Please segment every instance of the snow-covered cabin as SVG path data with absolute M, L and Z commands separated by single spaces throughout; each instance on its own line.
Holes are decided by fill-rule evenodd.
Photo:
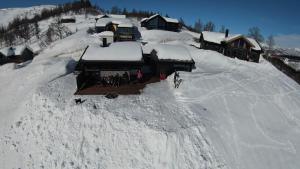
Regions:
M 161 73 L 168 75 L 172 74 L 175 70 L 178 71 L 186 71 L 191 72 L 195 65 L 195 63 L 189 52 L 185 47 L 180 45 L 160 44 L 148 44 L 144 46 L 143 47 L 144 59 L 146 63 L 151 63 L 147 65 L 153 65 L 152 70 L 158 75 Z
M 96 16 L 97 19 L 106 18 L 110 18 L 125 19 L 126 17 L 126 15 L 122 15 L 112 14 L 103 14 L 105 15 L 100 15 Z
M 175 31 L 175 32 L 179 31 L 180 27 L 179 21 L 176 19 L 172 18 L 164 17 L 158 14 L 156 14 L 152 16 L 151 17 L 142 19 L 141 22 L 141 26 L 146 28 L 150 30 L 155 29 L 160 30 Z
M 32 60 L 34 56 L 34 53 L 32 49 L 28 46 L 22 45 L 18 45 L 20 46 L 5 47 L 7 48 L 0 49 L 0 59 L 2 63 L 6 63 L 10 62 L 19 63 L 24 62 L 30 60 Z
M 60 23 L 76 23 L 76 19 L 75 16 L 62 16 L 60 20 Z
M 232 57 L 236 57 L 243 60 L 251 61 L 255 62 L 259 62 L 260 54 L 264 53 L 263 52 L 262 48 L 259 43 L 255 40 L 253 39 L 240 34 L 229 34 L 228 30 L 227 29 L 225 33 L 203 31 L 200 36 L 200 40 L 201 46 L 202 49 L 213 50 L 221 53 L 227 56 Z
M 95 29 L 97 33 L 100 33 L 104 31 L 109 31 L 113 32 L 115 37 L 113 38 L 117 41 L 131 41 L 135 40 L 134 31 L 134 26 L 130 20 L 125 18 L 113 18 L 107 17 L 109 18 L 102 18 L 98 20 L 95 26 Z
M 137 70 L 142 68 L 144 62 L 143 59 L 141 44 L 137 42 L 117 42 L 113 43 L 106 47 L 102 47 L 98 44 L 90 45 L 85 51 L 81 57 L 75 69 L 77 74 L 79 74 L 77 77 L 77 85 L 78 89 L 85 87 L 82 85 L 99 83 L 104 77 L 109 76 L 113 76 L 117 74 L 121 76 L 125 73 L 132 74 L 136 73 Z

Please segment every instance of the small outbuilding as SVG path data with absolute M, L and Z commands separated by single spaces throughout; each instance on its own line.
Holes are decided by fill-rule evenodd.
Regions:
M 155 29 L 160 30 L 172 31 L 177 32 L 180 30 L 180 25 L 178 20 L 173 18 L 165 17 L 160 16 L 162 15 L 157 14 L 147 18 L 145 18 L 141 20 L 141 26 L 147 28 L 149 30 Z

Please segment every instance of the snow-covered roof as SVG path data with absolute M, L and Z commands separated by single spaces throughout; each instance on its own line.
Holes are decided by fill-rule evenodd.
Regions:
M 117 26 L 120 27 L 132 28 L 133 26 L 133 24 L 131 23 L 121 23 Z
M 1 52 L 4 56 L 8 57 L 17 55 L 21 55 L 26 48 L 31 51 L 33 52 L 33 51 L 29 46 L 23 45 L 18 45 L 20 46 L 16 46 L 8 47 L 0 49 L 0 54 Z
M 260 45 L 255 39 L 247 37 L 247 39 L 255 46 L 253 47 L 252 48 L 252 49 L 257 50 L 262 50 L 261 46 Z
M 300 72 L 300 62 L 298 62 L 292 61 L 288 59 L 284 59 L 284 63 L 293 69 L 298 72 Z
M 62 15 L 61 19 L 75 19 L 75 16 L 65 16 L 67 15 L 63 16 Z
M 225 35 L 224 33 L 214 32 L 203 31 L 202 34 L 205 41 L 207 41 L 212 42 L 217 44 L 221 44 L 221 42 L 225 39 Z
M 148 18 L 144 18 L 140 21 L 142 22 L 148 20 L 152 20 L 150 19 L 154 18 L 158 16 L 161 16 L 166 22 L 177 23 L 179 23 L 178 19 L 166 17 L 162 17 L 162 16 L 158 14 L 154 14 L 156 15 L 153 15 Z
M 82 58 L 82 60 L 87 61 L 135 61 L 133 62 L 139 61 L 137 62 L 142 61 L 143 55 L 142 57 L 142 53 L 141 44 L 137 42 L 119 42 L 115 43 L 112 43 L 110 46 L 106 47 L 102 47 L 99 45 L 90 45 L 86 51 Z
M 240 34 L 229 34 L 227 38 L 225 38 L 225 33 L 215 32 L 203 31 L 202 34 L 205 41 L 212 42 L 217 44 L 221 44 L 223 42 L 229 42 L 238 38 L 243 38 L 247 41 L 252 45 L 252 49 L 257 50 L 261 50 L 261 48 L 258 42 L 255 40 L 251 38 L 245 37 L 244 35 Z
M 99 15 L 95 17 L 99 19 L 104 17 L 105 16 L 110 17 L 108 18 L 112 18 L 125 19 L 126 17 L 126 15 L 122 15 L 112 14 L 106 14 L 102 15 Z
M 97 37 L 108 36 L 114 36 L 114 33 L 111 31 L 104 31 L 102 32 L 94 35 Z
M 179 45 L 161 44 L 148 44 L 144 46 L 143 47 L 143 53 L 148 54 L 152 52 L 153 50 L 157 52 L 156 54 L 159 60 L 168 60 L 185 61 L 192 62 L 193 60 L 188 50 L 183 46 Z
M 142 18 L 140 22 L 142 22 L 148 20 L 148 18 L 143 18 L 143 20 Z
M 162 17 L 168 22 L 175 23 L 179 23 L 178 19 L 166 17 Z
M 224 40 L 222 41 L 229 42 L 239 38 L 243 38 L 243 35 L 241 34 L 238 34 L 234 35 L 230 35 L 226 38 L 224 38 Z M 225 33 L 224 36 L 225 37 Z
M 120 27 L 133 27 L 133 26 L 132 22 L 128 19 L 124 18 L 123 19 L 121 18 L 102 18 L 98 20 L 96 24 L 96 27 L 105 27 L 107 24 L 111 23 L 116 24 Z

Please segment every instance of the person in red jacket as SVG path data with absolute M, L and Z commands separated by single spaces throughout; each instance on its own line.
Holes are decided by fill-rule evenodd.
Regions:
M 141 70 L 139 69 L 137 72 L 137 78 L 139 82 L 142 82 L 143 74 Z
M 166 80 L 166 74 L 165 74 L 161 72 L 160 75 L 160 80 Z

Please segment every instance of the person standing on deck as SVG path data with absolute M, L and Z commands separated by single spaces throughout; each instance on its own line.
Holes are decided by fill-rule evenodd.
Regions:
M 175 69 L 174 78 L 174 83 L 175 85 L 179 77 L 179 71 L 178 73 Z
M 139 69 L 137 72 L 137 78 L 140 83 L 142 82 L 143 74 L 141 70 Z

